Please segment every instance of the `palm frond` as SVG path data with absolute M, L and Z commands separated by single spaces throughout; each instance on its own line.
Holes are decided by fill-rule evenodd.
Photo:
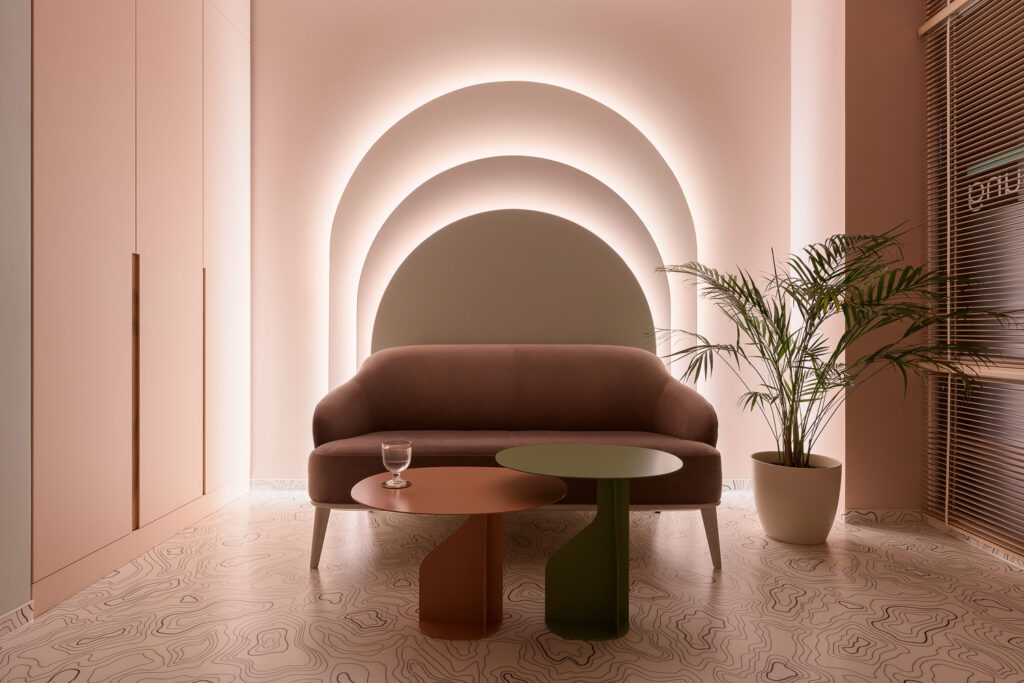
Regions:
M 684 333 L 692 342 L 666 356 L 669 362 L 685 361 L 684 380 L 708 379 L 721 361 L 743 382 L 746 389 L 738 402 L 746 409 L 762 412 L 788 461 L 803 466 L 818 436 L 852 390 L 884 369 L 898 373 L 906 387 L 911 375 L 947 372 L 962 380 L 967 392 L 975 379 L 977 367 L 992 363 L 982 348 L 925 339 L 927 331 L 968 320 L 991 320 L 1007 326 L 1021 325 L 1020 312 L 962 306 L 952 309 L 946 305 L 947 292 L 963 293 L 973 284 L 903 260 L 902 238 L 906 229 L 901 225 L 878 235 L 838 234 L 805 248 L 781 261 L 774 258 L 772 273 L 759 278 L 740 268 L 732 274 L 697 262 L 662 267 L 658 270 L 687 277 L 697 287 L 699 296 L 715 305 L 735 327 L 734 343 L 716 343 L 698 334 Z M 888 341 L 869 344 L 869 350 L 844 363 L 844 356 L 863 346 L 862 342 L 883 329 Z M 835 338 L 825 332 L 832 319 L 842 320 L 845 330 Z M 744 367 L 758 377 L 755 389 L 747 385 Z M 677 340 L 679 331 L 668 331 L 661 339 Z

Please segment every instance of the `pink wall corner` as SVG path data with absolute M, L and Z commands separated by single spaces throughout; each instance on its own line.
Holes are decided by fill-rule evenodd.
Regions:
M 790 199 L 791 227 L 789 252 L 796 253 L 809 244 L 823 241 L 832 235 L 846 233 L 846 212 L 845 179 L 846 164 L 845 71 L 846 65 L 845 4 L 844 0 L 792 0 L 791 69 L 791 142 Z M 831 420 L 814 447 L 815 452 L 846 463 L 846 410 L 841 408 Z M 832 340 L 838 340 L 844 331 L 843 320 L 836 319 L 825 330 Z
M 232 26 L 246 42 L 251 42 L 251 0 L 205 0 L 207 12 L 213 10 L 220 14 L 222 19 Z M 212 17 L 208 16 L 208 21 L 212 21 Z
M 33 312 L 33 540 L 33 591 L 37 613 L 119 566 L 128 557 L 248 488 L 249 326 L 249 41 L 218 9 L 216 16 L 239 40 L 225 70 L 215 73 L 218 90 L 204 99 L 204 6 L 209 0 L 52 0 L 33 7 Z M 234 239 L 230 299 L 245 310 L 239 315 L 223 315 L 222 280 L 217 280 L 217 322 L 230 327 L 233 363 L 220 387 L 233 401 L 229 420 L 215 414 L 216 427 L 229 432 L 242 455 L 221 465 L 214 476 L 232 481 L 202 498 L 204 187 L 208 169 L 212 181 L 205 189 L 225 195 L 208 218 L 215 228 L 234 217 L 228 237 Z M 133 529 L 133 252 L 140 254 L 139 500 L 141 528 Z M 204 104 L 232 96 L 225 126 L 206 126 Z M 220 163 L 205 167 L 204 142 Z M 215 239 L 211 251 L 220 254 L 224 243 Z M 224 182 L 223 166 L 231 166 L 230 181 Z M 236 14 L 242 3 L 225 2 Z

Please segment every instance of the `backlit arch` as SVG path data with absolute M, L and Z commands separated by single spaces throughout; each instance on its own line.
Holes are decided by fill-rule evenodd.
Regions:
M 687 202 L 674 174 L 650 140 L 630 122 L 604 104 L 567 88 L 534 82 L 508 81 L 474 85 L 447 93 L 414 110 L 392 126 L 371 147 L 356 168 L 342 194 L 332 226 L 330 245 L 329 338 L 330 384 L 335 385 L 354 372 L 358 357 L 358 289 L 363 266 L 378 232 L 398 206 L 421 185 L 449 170 L 482 158 L 535 156 L 570 166 L 600 181 L 630 206 L 650 234 L 664 262 L 675 263 L 696 259 L 695 231 Z M 690 326 L 696 313 L 688 307 L 673 307 L 669 314 L 671 326 Z M 462 216 L 472 212 L 468 207 L 461 210 Z
M 392 213 L 381 227 L 368 253 L 360 274 L 357 309 L 358 361 L 362 361 L 369 354 L 372 328 L 381 299 L 392 277 L 404 260 L 423 242 L 438 231 L 466 216 L 510 208 L 538 211 L 566 219 L 588 230 L 612 248 L 626 263 L 644 293 L 656 327 L 667 327 L 671 322 L 672 303 L 667 275 L 655 271 L 664 259 L 646 228 L 634 211 L 617 195 L 596 179 L 569 166 L 545 159 L 511 156 L 476 160 L 441 173 L 414 190 Z M 689 301 L 676 304 L 693 309 L 693 291 L 689 290 Z

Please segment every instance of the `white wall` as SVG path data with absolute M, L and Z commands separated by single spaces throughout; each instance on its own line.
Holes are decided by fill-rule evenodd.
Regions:
M 0 275 L 0 370 L 0 616 L 28 602 L 31 582 L 31 288 L 31 0 L 1 0 L 0 5 L 0 151 Z
M 531 81 L 579 93 L 620 116 L 649 140 L 676 180 L 695 233 L 697 257 L 715 266 L 766 268 L 771 247 L 783 253 L 789 246 L 790 66 L 790 0 L 690 2 L 584 0 L 483 3 L 467 0 L 380 3 L 372 0 L 280 2 L 258 0 L 253 3 L 254 281 L 254 477 L 302 477 L 311 443 L 310 421 L 314 404 L 328 390 L 329 280 L 331 234 L 341 199 L 363 158 L 385 132 L 427 103 L 469 86 L 504 81 Z M 767 432 L 755 416 L 735 408 L 739 387 L 723 375 L 701 389 L 722 415 L 721 446 L 727 478 L 748 476 L 748 453 L 766 447 Z M 580 170 L 596 175 L 642 214 L 649 205 L 647 226 L 664 244 L 685 238 L 686 222 L 658 223 L 667 213 L 643 196 L 644 184 L 620 182 L 607 156 Z M 544 158 L 574 152 L 584 166 L 587 128 L 560 137 L 516 137 L 516 150 L 481 148 L 480 155 L 515 154 Z M 357 200 L 378 202 L 373 219 L 352 229 L 375 231 L 391 206 L 418 187 L 403 177 L 401 184 L 380 173 Z M 696 312 L 701 329 L 713 335 L 728 332 L 704 306 Z M 502 108 L 498 102 L 478 110 L 484 120 Z M 345 344 L 355 344 L 355 329 L 341 327 Z M 439 172 L 447 162 L 438 151 L 432 160 Z M 415 164 L 428 167 L 415 140 Z M 567 149 L 575 134 L 581 139 L 575 150 Z M 441 118 L 437 134 L 450 135 Z M 458 163 L 473 152 L 460 148 Z

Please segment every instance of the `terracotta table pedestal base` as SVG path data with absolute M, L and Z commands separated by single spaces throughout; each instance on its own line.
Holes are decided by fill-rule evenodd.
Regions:
M 559 479 L 491 467 L 430 467 L 406 470 L 405 477 L 413 484 L 407 488 L 388 490 L 380 485 L 391 476 L 387 473 L 371 476 L 355 484 L 351 493 L 353 500 L 373 508 L 403 513 L 435 515 L 468 515 L 468 520 L 422 559 L 419 570 L 419 625 L 422 632 L 431 637 L 453 640 L 475 639 L 494 634 L 500 627 L 503 616 L 503 513 L 539 508 L 561 499 L 566 493 L 566 485 Z
M 447 639 L 475 639 L 490 635 L 497 631 L 502 621 L 503 573 L 503 556 L 504 546 L 502 514 L 473 514 L 453 533 L 433 550 L 422 560 L 419 571 L 419 625 L 423 633 L 432 637 Z

